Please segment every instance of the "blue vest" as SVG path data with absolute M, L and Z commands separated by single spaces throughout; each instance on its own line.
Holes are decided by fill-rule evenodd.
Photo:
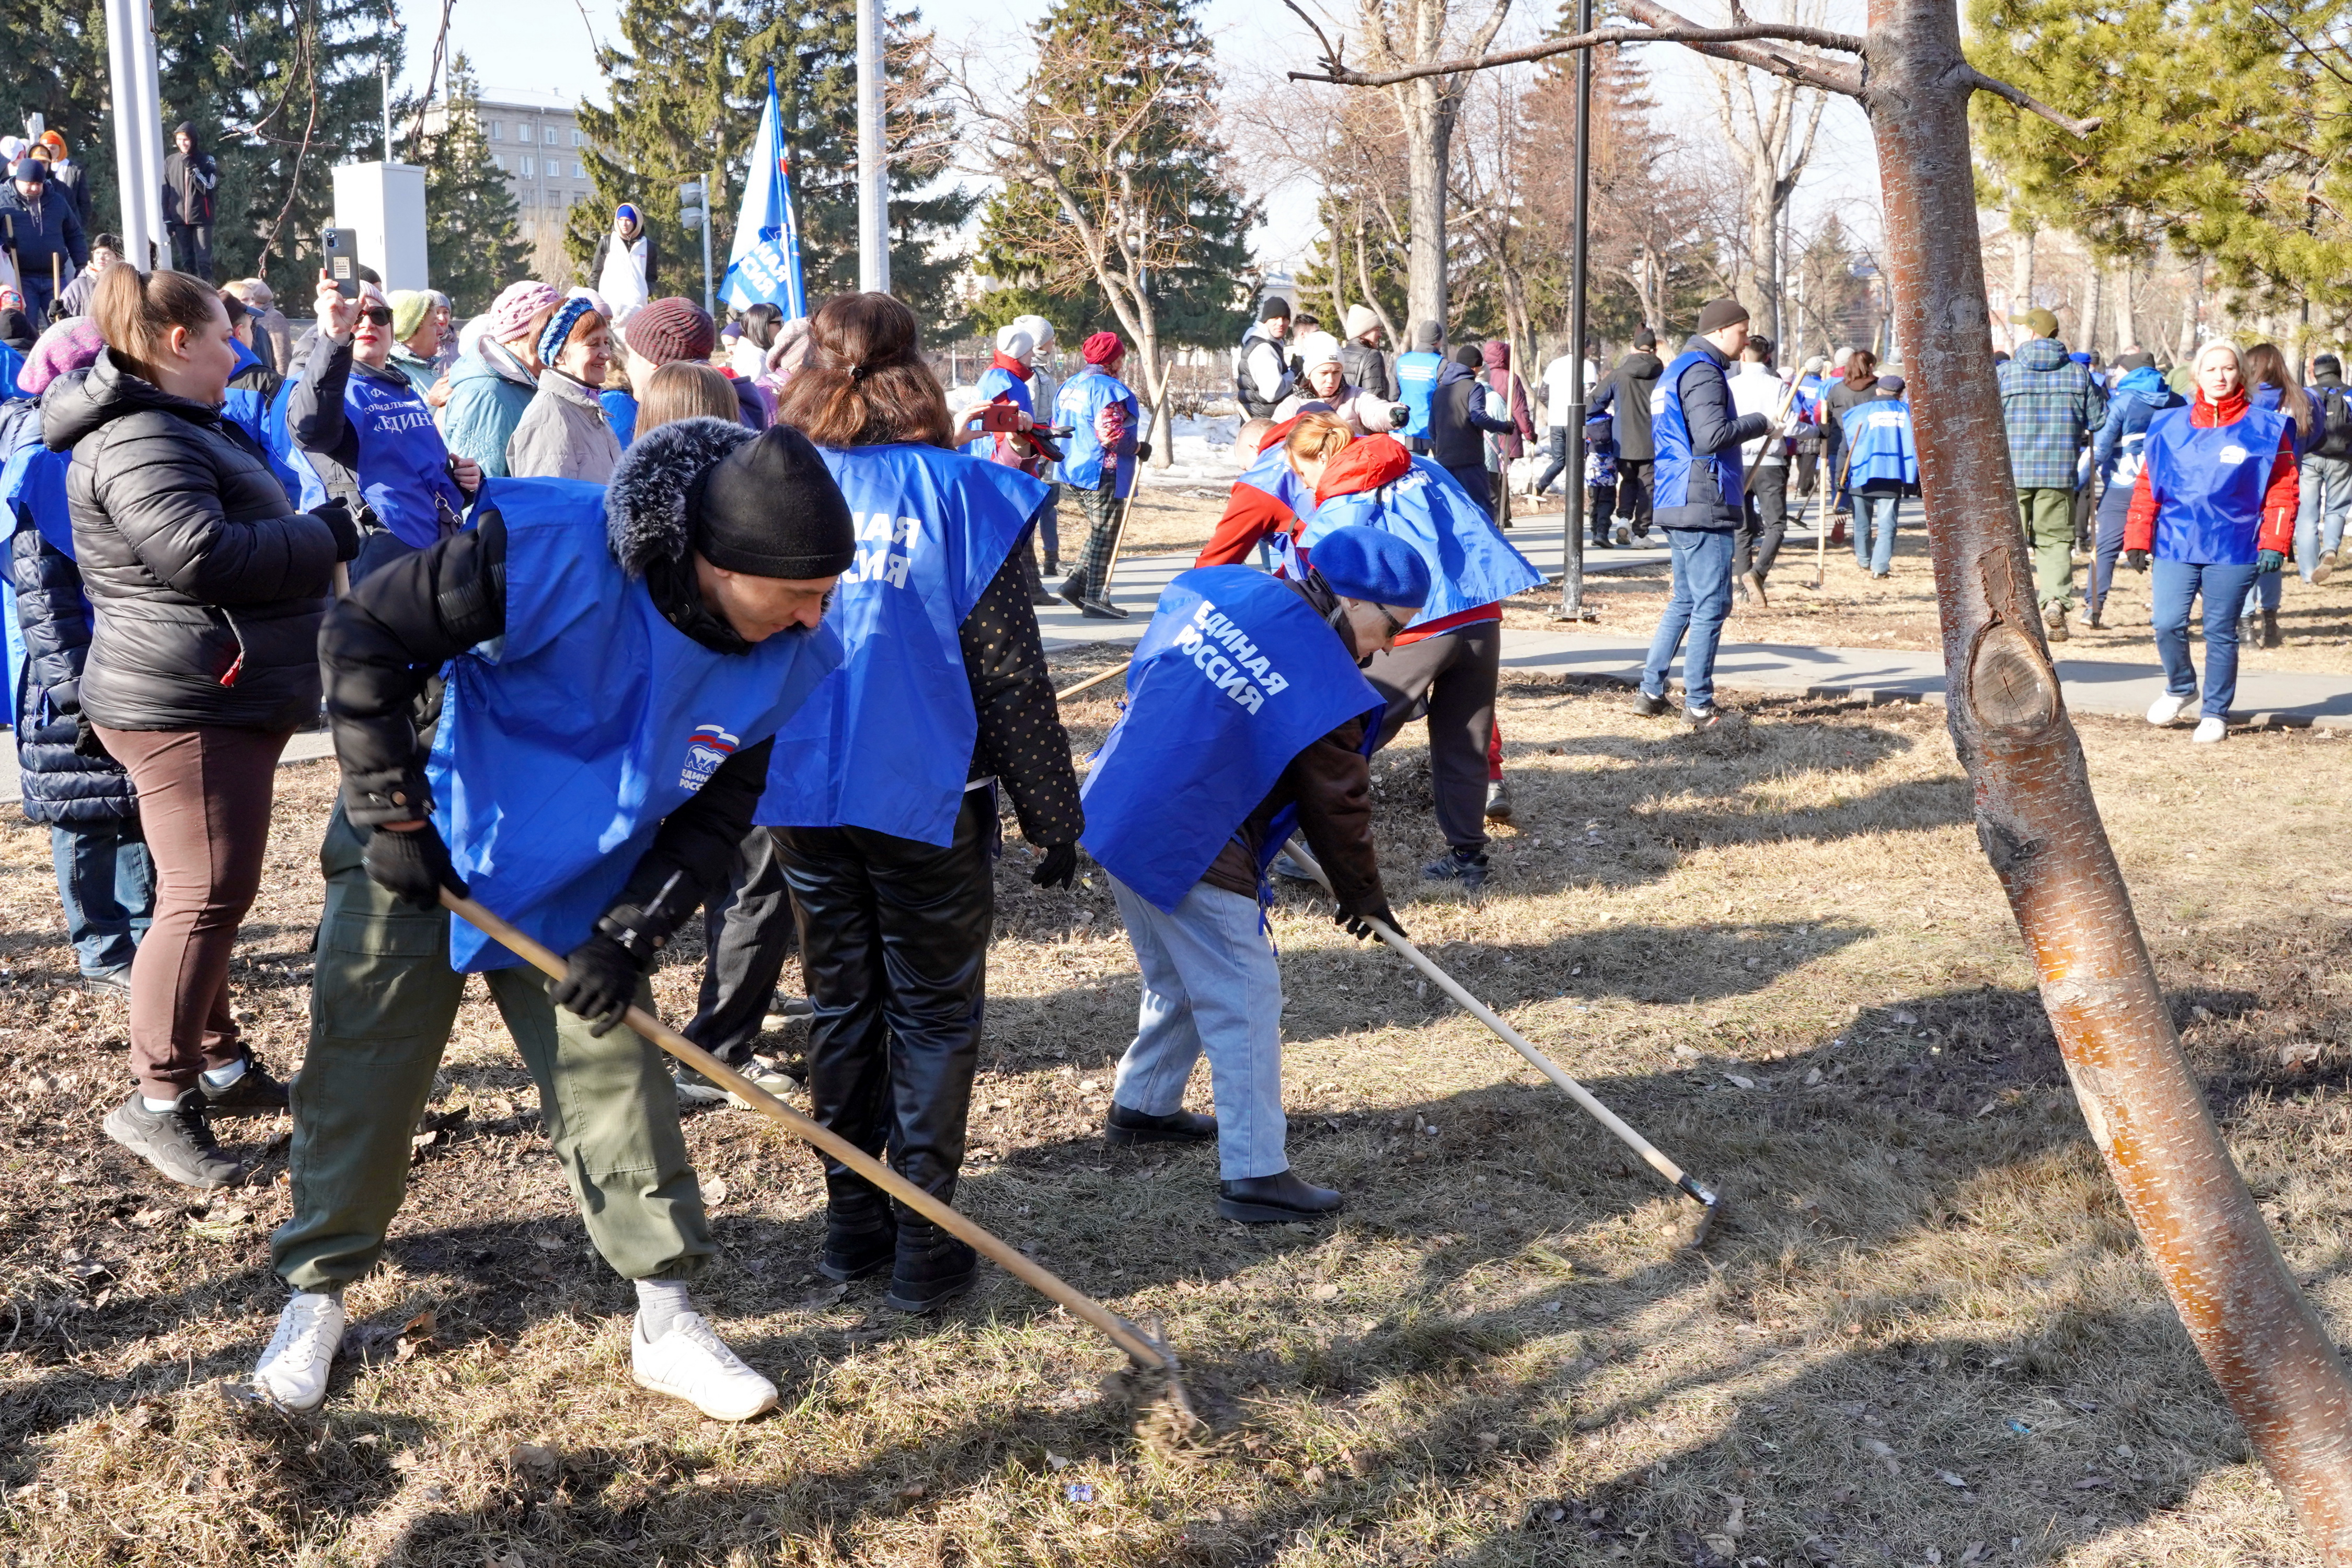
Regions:
M 482 903 L 560 953 L 579 944 L 620 890 L 665 816 L 688 802 L 731 752 L 772 736 L 841 658 L 832 629 L 776 634 L 746 654 L 719 654 L 692 640 L 664 619 L 641 581 L 626 577 L 608 552 L 602 486 L 558 479 L 490 479 L 484 499 L 503 516 L 507 537 L 507 621 L 503 635 L 453 659 L 429 773 L 436 802 L 434 816 L 458 871 Z M 453 915 L 450 961 L 461 973 L 512 966 L 520 960 Z
M 1848 409 L 1841 418 L 1848 452 L 1848 489 L 1859 492 L 1869 480 L 1889 480 L 1906 486 L 1917 486 L 1918 473 L 1911 412 L 1906 402 L 1897 399 L 1874 398 Z
M 1430 432 L 1432 405 L 1437 381 L 1444 362 L 1444 356 L 1428 351 L 1413 351 L 1398 355 L 1395 369 L 1401 398 L 1411 415 L 1405 426 L 1397 433 L 1400 437 L 1426 438 Z
M 1265 449 L 1235 482 L 1236 487 L 1248 486 L 1275 499 L 1300 520 L 1311 519 L 1317 510 L 1313 489 L 1291 468 L 1283 443 L 1277 442 Z
M 1301 750 L 1350 718 L 1373 716 L 1385 703 L 1356 667 L 1340 637 L 1293 588 L 1248 566 L 1231 565 L 1188 570 L 1170 583 L 1128 668 L 1126 710 L 1095 758 L 1083 792 L 1087 826 L 1081 842 L 1097 861 L 1156 908 L 1172 912 Z M 1270 837 L 1269 856 L 1286 834 Z
M 1710 355 L 1690 349 L 1673 361 L 1663 374 L 1654 402 L 1652 427 L 1654 450 L 1653 511 L 1658 514 L 1692 504 L 1692 473 L 1703 466 L 1712 471 L 1716 490 L 1723 507 L 1737 515 L 1744 501 L 1743 463 L 1738 444 L 1719 453 L 1695 456 L 1679 396 L 1680 383 L 1686 372 L 1704 363 L 1721 377 L 1721 369 Z M 1713 521 L 1665 523 L 1662 526 L 1730 529 L 1736 525 L 1731 519 L 1718 516 Z
M 978 730 L 959 629 L 1009 555 L 1014 541 L 1048 494 L 1043 483 L 1000 465 L 919 445 L 819 450 L 853 513 L 857 533 L 857 560 L 840 580 L 827 620 L 845 649 L 842 664 L 782 730 L 754 821 L 774 826 L 858 826 L 944 847 L 951 842 Z
M 69 559 L 76 559 L 67 492 L 67 474 L 70 465 L 70 453 L 51 451 L 37 437 L 14 449 L 0 467 L 0 505 L 13 515 L 29 516 L 43 540 Z
M 1423 558 L 1431 571 L 1431 596 L 1408 626 L 1419 626 L 1492 604 L 1542 583 L 1545 578 L 1503 535 L 1494 521 L 1449 473 L 1430 458 L 1415 456 L 1409 472 L 1392 483 L 1369 490 L 1324 499 L 1299 537 L 1309 552 L 1316 541 L 1342 526 L 1370 526 L 1406 541 Z
M 450 531 L 457 521 L 468 504 L 446 470 L 449 453 L 434 422 L 432 410 L 404 380 L 381 381 L 359 373 L 356 366 L 345 384 L 344 412 L 359 437 L 356 472 L 362 496 L 382 524 L 405 544 L 425 549 Z
M 1029 381 L 992 363 L 980 377 L 976 385 L 976 399 L 981 402 L 992 402 L 1001 396 L 1007 398 L 1024 412 L 1034 414 Z
M 625 450 L 633 445 L 638 416 L 638 404 L 632 394 L 625 390 L 608 389 L 599 393 L 599 401 L 609 426 Z
M 2158 559 L 2206 564 L 2252 564 L 2256 562 L 2263 508 L 2273 465 L 2291 422 L 2284 415 L 2253 406 L 2236 423 L 2214 428 L 2195 428 L 2190 423 L 2190 406 L 2157 412 L 2147 432 L 2146 476 L 2158 504 L 2152 551 Z
M 1096 431 L 1096 417 L 1101 410 L 1115 404 L 1125 407 L 1129 435 L 1138 434 L 1139 404 L 1134 393 L 1115 377 L 1097 369 L 1064 383 L 1057 398 L 1057 423 L 1072 426 L 1073 433 L 1064 449 L 1063 481 L 1084 490 L 1100 488 L 1104 475 L 1106 450 Z M 1135 458 L 1131 453 L 1115 458 L 1114 497 L 1122 500 L 1131 491 L 1135 471 Z

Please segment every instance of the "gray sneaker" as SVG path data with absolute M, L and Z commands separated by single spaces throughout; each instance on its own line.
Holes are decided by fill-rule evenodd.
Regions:
M 103 1131 L 112 1140 L 145 1160 L 168 1179 L 194 1188 L 216 1188 L 231 1184 L 244 1177 L 245 1166 L 220 1147 L 206 1121 L 204 1096 L 192 1088 L 182 1094 L 172 1109 L 160 1112 L 149 1111 L 137 1089 L 103 1120 Z

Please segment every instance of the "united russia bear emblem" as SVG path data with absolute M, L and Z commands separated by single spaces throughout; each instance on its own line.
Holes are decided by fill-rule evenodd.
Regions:
M 739 745 L 739 737 L 714 724 L 698 726 L 689 738 L 679 781 L 681 787 L 692 792 L 698 792 Z

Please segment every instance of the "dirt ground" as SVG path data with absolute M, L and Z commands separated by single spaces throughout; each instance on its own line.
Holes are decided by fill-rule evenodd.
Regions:
M 1402 921 L 1429 952 L 1669 1152 L 1729 1194 L 1728 1215 L 1701 1256 L 1679 1250 L 1694 1210 L 1392 954 L 1349 941 L 1317 900 L 1286 889 L 1271 917 L 1289 999 L 1283 1023 L 1296 1167 L 1349 1197 L 1335 1223 L 1258 1230 L 1216 1219 L 1213 1153 L 1110 1151 L 1098 1135 L 1113 1063 L 1132 1029 L 1136 971 L 1099 869 L 1071 893 L 1033 890 L 1018 840 L 1007 846 L 964 1207 L 1124 1314 L 1163 1322 L 1215 1436 L 1171 1447 L 1104 1382 L 1117 1353 L 1001 1274 L 933 1321 L 885 1310 L 877 1286 L 822 1283 L 817 1163 L 750 1112 L 706 1111 L 688 1124 L 725 1254 L 698 1289 L 723 1333 L 785 1391 L 776 1415 L 724 1428 L 628 1384 L 626 1288 L 588 1253 L 518 1060 L 478 992 L 462 1015 L 384 1266 L 350 1298 L 376 1360 L 341 1365 L 323 1413 L 290 1417 L 236 1396 L 280 1303 L 265 1246 L 287 1209 L 284 1121 L 235 1127 L 254 1184 L 203 1197 L 163 1185 L 100 1134 L 100 1115 L 126 1088 L 122 1007 L 73 988 L 41 834 L 0 834 L 0 1552 L 10 1564 L 2299 1564 L 2314 1562 L 2190 1349 L 2093 1152 L 1975 832 L 1939 709 L 1755 703 L 1751 731 L 1697 739 L 1625 712 L 1620 693 L 1542 680 L 1506 689 L 1517 826 L 1499 830 L 1484 904 L 1421 883 L 1413 868 L 1434 850 L 1424 752 L 1411 736 L 1377 760 L 1381 851 Z M 2326 849 L 2352 810 L 2343 744 L 2309 732 L 2249 735 L 2212 752 L 2137 725 L 2092 721 L 2084 738 L 2121 859 L 2192 1057 L 2292 1264 L 2334 1322 L 2350 1324 L 2352 868 Z M 236 999 L 273 1068 L 299 1068 L 327 767 L 287 768 L 265 889 L 240 942 Z M 698 960 L 681 951 L 656 975 L 664 1011 L 684 1016 Z M 1091 747 L 1113 712 L 1106 700 L 1073 707 L 1074 741 Z

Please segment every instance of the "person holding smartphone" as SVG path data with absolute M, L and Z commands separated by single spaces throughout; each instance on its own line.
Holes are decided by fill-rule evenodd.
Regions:
M 373 284 L 359 283 L 355 296 L 346 296 L 322 270 L 315 303 L 319 324 L 310 357 L 288 392 L 287 429 L 294 447 L 309 458 L 303 501 L 313 503 L 331 495 L 346 500 L 363 532 L 362 550 L 350 574 L 353 583 L 397 554 L 429 546 L 457 529 L 481 482 L 481 470 L 471 459 L 451 457 L 425 401 L 391 360 L 395 344 L 394 307 Z

